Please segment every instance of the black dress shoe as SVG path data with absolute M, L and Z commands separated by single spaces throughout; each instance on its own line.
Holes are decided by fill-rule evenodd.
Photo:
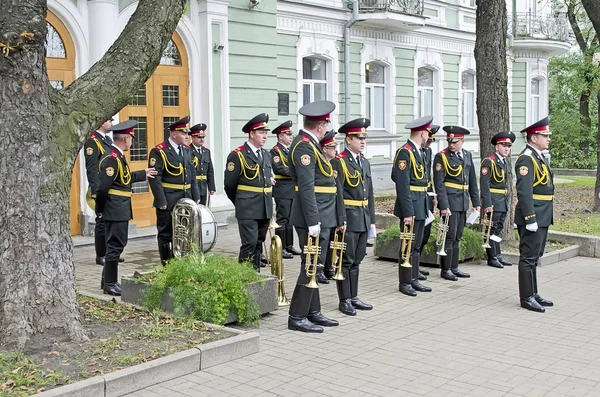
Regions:
M 113 282 L 111 283 L 104 283 L 104 289 L 103 287 L 104 294 L 106 294 L 114 296 L 121 296 L 121 289 L 117 282 Z
M 335 271 L 332 269 L 327 269 L 327 267 L 324 271 L 324 275 L 329 279 L 333 279 L 331 278 L 335 275 Z
M 449 270 L 442 270 L 441 273 L 441 278 L 452 281 L 456 281 L 459 279 Z
M 351 303 L 354 308 L 358 310 L 372 310 L 373 308 L 374 307 L 370 304 L 365 303 L 360 300 L 360 299 L 356 297 L 351 299 Z
M 329 280 L 325 275 L 323 272 L 317 272 L 316 277 L 318 283 L 321 284 L 329 284 Z
M 124 258 L 120 257 L 119 260 L 119 262 L 122 262 L 120 263 L 125 262 Z
M 103 266 L 104 266 L 105 262 L 105 258 L 103 257 L 96 257 L 96 264 Z
M 521 299 L 521 307 L 527 309 L 531 311 L 540 312 L 542 313 L 546 311 L 545 310 L 536 300 L 533 296 L 523 299 Z
M 268 265 L 266 263 L 261 261 L 260 266 L 262 268 L 264 268 Z
M 290 316 L 288 319 L 288 330 L 297 330 L 302 332 L 313 333 L 321 333 L 325 330 L 319 326 L 314 324 L 306 318 L 295 318 Z
M 335 320 L 330 319 L 326 317 L 320 312 L 315 312 L 317 313 L 310 313 L 307 317 L 308 320 L 315 324 L 322 326 L 330 327 L 339 325 L 339 322 Z
M 263 254 L 261 254 L 261 259 L 260 257 L 261 263 L 266 264 L 268 263 L 267 260 L 266 256 Z M 262 265 L 261 267 L 263 267 Z
M 499 255 L 498 254 L 497 259 L 503 266 L 512 266 L 512 263 L 507 261 L 503 259 L 501 255 Z
M 553 302 L 550 300 L 542 298 L 539 294 L 534 294 L 534 298 L 541 306 L 545 306 L 549 307 L 553 306 Z
M 419 273 L 419 280 L 423 281 L 426 280 L 427 280 L 427 276 L 421 273 Z
M 285 247 L 285 250 L 294 255 L 301 255 L 302 253 L 301 251 L 297 249 L 293 246 L 290 245 L 290 246 Z
M 470 278 L 470 274 L 466 273 L 462 271 L 458 268 L 454 268 L 456 269 L 451 269 L 451 272 L 456 276 L 460 278 Z
M 373 243 L 367 242 L 367 245 L 365 246 L 369 247 L 373 247 L 375 245 Z
M 399 287 L 399 291 L 404 294 L 410 296 L 417 296 L 417 294 L 415 290 L 413 289 L 411 284 L 405 283 L 400 283 Z
M 496 268 L 502 268 L 504 267 L 502 263 L 496 258 L 490 258 L 492 259 L 488 259 L 487 264 L 488 266 Z
M 424 275 L 427 276 L 431 275 L 430 274 L 430 272 L 426 270 L 419 269 L 419 272 Z
M 357 313 L 355 308 L 352 304 L 350 299 L 344 299 L 339 302 L 339 309 L 343 314 L 351 316 L 356 316 Z
M 293 254 L 292 254 L 285 249 L 283 249 L 282 252 L 282 258 L 285 259 L 292 259 L 294 257 Z
M 420 292 L 431 292 L 432 290 L 430 287 L 426 286 L 423 285 L 418 282 L 418 280 L 413 280 L 411 284 L 412 288 L 417 291 Z

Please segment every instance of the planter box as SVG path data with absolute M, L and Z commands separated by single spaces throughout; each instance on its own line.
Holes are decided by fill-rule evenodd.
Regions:
M 374 255 L 382 259 L 389 260 L 393 261 L 397 263 L 399 259 L 400 245 L 400 238 L 398 237 L 393 238 L 391 241 L 385 242 L 382 239 L 379 234 L 375 242 L 374 251 Z M 433 266 L 439 266 L 438 261 L 438 255 L 428 255 L 421 258 L 421 263 Z M 474 253 L 469 253 L 465 256 L 465 260 L 460 262 L 466 262 L 474 258 Z
M 277 279 L 272 276 L 265 276 L 264 281 L 251 283 L 246 286 L 248 293 L 255 298 L 261 315 L 277 310 L 278 306 L 277 299 Z M 122 276 L 121 283 L 122 292 L 121 301 L 131 303 L 142 307 L 146 290 L 150 287 L 150 284 L 132 276 Z M 164 311 L 173 312 L 173 301 L 170 295 L 166 294 L 163 298 L 161 307 Z M 231 312 L 228 316 L 225 323 L 229 324 L 237 321 L 237 315 Z

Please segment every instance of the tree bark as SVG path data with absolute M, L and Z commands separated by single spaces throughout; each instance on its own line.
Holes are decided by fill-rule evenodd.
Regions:
M 600 3 L 596 0 L 581 0 L 581 2 L 596 32 L 596 36 L 600 38 Z
M 594 197 L 593 210 L 594 212 L 600 211 L 600 90 L 597 91 L 598 107 L 598 114 L 597 137 L 597 164 L 595 188 L 595 193 Z
M 45 62 L 46 0 L 0 0 L 0 112 L 2 119 L 0 138 L 3 143 L 3 154 L 0 158 L 0 205 L 4 214 L 0 219 L 0 346 L 23 349 L 49 345 L 54 340 L 87 338 L 81 323 L 75 292 L 75 280 L 69 224 L 69 196 L 72 166 L 89 132 L 120 110 L 154 71 L 184 9 L 185 0 L 140 0 L 136 10 L 122 33 L 104 57 L 86 73 L 61 92 L 49 86 Z

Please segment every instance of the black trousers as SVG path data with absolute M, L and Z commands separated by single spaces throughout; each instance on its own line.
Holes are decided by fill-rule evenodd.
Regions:
M 504 227 L 504 223 L 507 215 L 507 212 L 500 212 L 494 211 L 492 217 L 492 222 L 491 231 L 490 235 L 494 235 L 496 236 L 501 237 L 502 232 Z
M 422 255 L 424 248 L 428 242 L 431 235 L 432 224 L 433 225 L 435 223 L 431 221 L 428 225 L 424 226 L 424 229 L 422 242 L 420 246 L 419 253 L 421 255 Z
M 346 248 L 343 254 L 342 264 L 343 270 L 349 270 L 358 268 L 360 264 L 366 255 L 366 249 L 368 232 L 350 232 L 346 231 L 345 236 Z
M 118 282 L 118 261 L 128 241 L 128 221 L 105 221 L 106 250 L 104 272 L 104 278 L 106 283 Z
M 454 254 L 458 255 L 459 244 L 464 230 L 466 219 L 466 211 L 457 212 L 453 211 L 449 221 L 449 226 L 445 242 L 445 248 L 449 248 L 458 250 Z
M 279 229 L 284 236 L 284 241 L 281 242 L 285 247 L 293 245 L 293 227 L 289 221 L 290 216 L 291 212 L 292 203 L 292 199 L 275 199 L 276 207 L 276 222 L 280 227 Z
M 201 195 L 200 198 L 200 204 L 206 206 L 207 200 L 207 195 L 205 194 L 206 195 Z
M 519 272 L 534 270 L 538 263 L 540 257 L 543 255 L 547 239 L 548 227 L 541 227 L 535 232 L 528 231 L 525 226 L 518 225 L 518 229 L 519 237 L 520 237 L 519 248 L 520 255 L 519 260 Z
M 95 249 L 97 257 L 104 257 L 106 253 L 105 220 L 101 218 L 96 213 L 94 233 L 95 239 Z
M 172 218 L 172 211 L 166 210 L 156 209 L 157 225 L 157 238 L 159 247 L 171 244 L 173 237 L 173 231 L 172 227 L 173 223 Z
M 247 261 L 251 262 L 256 270 L 260 270 L 260 258 L 262 251 L 262 245 L 265 240 L 270 219 L 262 219 L 258 220 L 250 219 L 238 219 L 238 227 L 242 246 L 241 244 L 238 260 L 240 262 Z

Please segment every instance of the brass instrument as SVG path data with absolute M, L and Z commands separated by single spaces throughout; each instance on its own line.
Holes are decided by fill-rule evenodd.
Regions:
M 436 255 L 443 256 L 447 256 L 447 253 L 445 251 L 445 242 L 447 233 L 449 229 L 449 224 L 450 216 L 441 216 L 439 221 L 437 225 L 437 232 L 436 245 L 440 248 Z
M 411 268 L 410 258 L 412 249 L 412 245 L 415 238 L 414 231 L 414 216 L 413 218 L 413 222 L 410 223 L 410 225 L 404 223 L 402 232 L 400 233 L 401 245 L 400 256 L 404 261 L 400 266 Z
M 288 306 L 290 303 L 286 296 L 284 285 L 284 265 L 282 255 L 283 248 L 281 238 L 276 235 L 271 235 L 270 240 L 270 249 L 268 257 L 270 259 L 271 273 L 273 276 L 277 277 L 278 283 L 277 298 L 278 306 Z M 272 218 L 268 229 L 271 230 L 280 227 Z
M 268 228 L 269 236 L 269 240 L 272 245 L 273 239 L 273 230 L 278 228 L 281 226 L 276 223 L 276 222 L 274 218 L 273 216 L 270 220 Z M 273 265 L 270 260 L 270 250 L 266 250 L 266 241 L 264 241 L 263 244 L 263 251 L 266 258 L 267 262 L 269 265 L 274 266 Z
M 91 188 L 88 188 L 87 192 L 86 193 L 86 202 L 89 207 L 93 210 L 95 210 L 95 198 L 92 197 Z
M 315 237 L 308 235 L 307 245 L 304 246 L 304 247 L 306 274 L 310 279 L 309 283 L 305 286 L 308 288 L 318 288 L 318 284 L 316 280 L 316 275 L 319 257 L 319 253 L 320 249 L 319 244 L 319 236 Z
M 333 269 L 335 273 L 332 279 L 341 281 L 345 279 L 342 273 L 342 265 L 343 253 L 346 248 L 345 235 L 345 228 L 340 237 L 338 231 L 335 231 L 334 236 L 334 240 L 330 243 L 331 251 L 331 260 Z
M 211 250 L 216 242 L 218 235 L 217 224 L 213 214 L 209 209 L 188 198 L 181 198 L 174 206 L 172 212 L 172 225 L 173 229 L 172 246 L 173 257 L 179 258 L 191 253 L 195 248 L 200 252 L 205 253 Z
M 483 228 L 483 230 L 484 244 L 481 246 L 484 248 L 491 248 L 489 242 L 491 234 L 491 228 L 493 224 L 492 220 L 493 216 L 493 205 L 489 213 L 484 212 L 484 216 L 481 219 L 481 224 Z

